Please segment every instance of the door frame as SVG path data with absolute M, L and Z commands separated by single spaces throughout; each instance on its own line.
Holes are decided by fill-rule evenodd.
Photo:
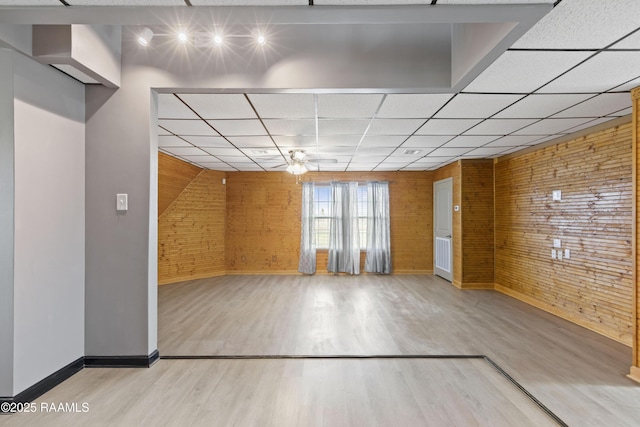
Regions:
M 453 247 L 453 178 L 451 177 L 433 182 L 433 270 L 434 274 L 453 283 L 454 254 Z M 437 247 L 436 245 L 438 221 L 437 222 L 438 200 L 436 189 L 438 185 L 444 185 L 449 185 L 451 197 L 449 205 L 449 223 L 451 228 L 448 236 L 450 240 L 450 251 L 449 255 L 450 259 L 450 271 L 446 273 L 446 270 L 441 269 L 436 266 Z

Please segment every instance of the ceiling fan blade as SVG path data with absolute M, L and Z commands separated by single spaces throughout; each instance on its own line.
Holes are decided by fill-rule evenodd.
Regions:
M 337 163 L 337 159 L 333 159 L 317 158 L 309 158 L 307 163 L 321 164 L 325 163 L 323 164 Z

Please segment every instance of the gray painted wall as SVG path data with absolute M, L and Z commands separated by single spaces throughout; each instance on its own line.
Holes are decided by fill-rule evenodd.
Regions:
M 84 183 L 85 179 L 84 122 L 84 86 L 63 74 L 19 54 L 13 54 L 14 71 L 15 183 L 14 303 L 14 343 L 13 396 L 84 355 Z
M 0 86 L 0 396 L 4 397 L 13 396 L 13 339 L 14 335 L 13 288 L 13 270 L 14 214 L 14 153 L 13 106 L 14 102 L 13 89 L 13 52 L 5 49 L 0 49 L 0 81 L 4 82 Z

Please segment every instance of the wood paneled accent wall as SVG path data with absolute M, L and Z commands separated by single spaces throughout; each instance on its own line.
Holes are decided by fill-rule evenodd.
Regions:
M 493 160 L 481 160 L 465 159 L 460 161 L 460 184 L 461 204 L 459 215 L 461 220 L 462 280 L 458 287 L 465 289 L 493 289 L 494 285 L 494 188 L 493 175 L 494 169 Z
M 158 282 L 162 284 L 225 274 L 225 229 L 226 189 L 221 180 L 227 176 L 225 172 L 202 170 L 183 190 L 158 218 Z M 160 182 L 159 189 L 163 187 Z
M 203 169 L 191 164 L 190 164 L 158 151 L 158 215 L 161 215 L 186 187 Z
M 226 266 L 228 274 L 295 273 L 298 265 L 300 232 L 301 186 L 297 185 L 293 176 L 279 172 L 229 172 L 227 176 Z M 388 180 L 390 185 L 391 240 L 394 273 L 421 273 L 432 272 L 433 267 L 432 240 L 433 227 L 432 220 L 432 172 L 359 173 L 309 173 L 303 176 L 304 181 L 327 182 L 334 180 L 356 181 L 377 180 Z M 317 266 L 318 273 L 326 272 L 326 252 L 318 251 Z
M 495 165 L 495 283 L 498 290 L 626 344 L 630 346 L 632 339 L 632 205 L 632 127 L 630 123 L 586 135 L 573 140 L 542 148 L 529 153 L 499 158 Z M 561 239 L 562 249 L 570 249 L 570 259 L 552 260 L 553 238 Z M 552 190 L 562 190 L 562 201 L 552 201 Z
M 632 343 L 633 353 L 633 359 L 629 377 L 640 383 L 640 292 L 638 279 L 640 276 L 640 260 L 638 251 L 640 223 L 639 212 L 640 201 L 639 188 L 640 180 L 638 172 L 638 168 L 640 161 L 640 86 L 631 91 L 632 105 L 632 133 L 633 155 L 634 202 L 633 211 L 634 216 L 633 239 L 633 248 L 635 264 L 633 279 L 633 329 L 632 333 L 633 337 Z
M 493 160 L 462 159 L 434 171 L 434 182 L 448 178 L 453 178 L 453 186 L 452 203 L 460 207 L 459 211 L 453 211 L 453 229 L 452 240 L 454 256 L 453 263 L 453 285 L 461 289 L 492 289 L 494 285 L 494 259 L 493 164 Z

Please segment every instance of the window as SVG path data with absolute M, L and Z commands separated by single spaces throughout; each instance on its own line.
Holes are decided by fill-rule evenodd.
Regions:
M 332 191 L 330 185 L 320 185 L 316 184 L 314 191 L 314 206 L 315 236 L 316 248 L 321 249 L 328 249 L 329 245 L 331 211 L 332 199 L 331 201 Z M 359 186 L 357 191 L 358 199 L 358 222 L 360 246 L 361 250 L 365 250 L 367 241 L 367 186 Z

